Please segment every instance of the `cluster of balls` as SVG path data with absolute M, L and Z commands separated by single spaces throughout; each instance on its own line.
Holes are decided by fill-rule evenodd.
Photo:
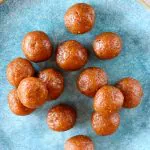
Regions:
M 50 68 L 40 71 L 36 77 L 35 75 L 35 71 L 30 61 L 37 63 L 48 60 L 52 54 L 52 44 L 47 34 L 41 31 L 34 31 L 26 34 L 22 42 L 22 49 L 27 59 L 21 58 L 16 58 L 8 64 L 7 71 L 7 79 L 16 88 L 11 91 L 8 96 L 8 100 L 9 106 L 12 112 L 18 115 L 28 115 L 41 106 L 48 100 L 55 100 L 60 96 L 64 88 L 64 79 L 61 73 L 54 69 Z M 116 131 L 120 123 L 120 119 L 119 112 L 122 107 L 129 108 L 135 107 L 140 103 L 143 93 L 141 85 L 137 80 L 129 77 L 122 79 L 114 86 L 108 84 L 108 77 L 106 73 L 103 69 L 96 67 L 90 67 L 82 71 L 77 80 L 77 86 L 80 92 L 85 95 L 93 98 L 93 107 L 94 111 L 91 118 L 92 129 L 97 133 L 95 134 L 103 136 L 112 134 Z M 62 69 L 68 71 L 74 71 L 79 69 L 87 63 L 88 59 L 88 54 L 86 49 L 80 42 L 73 40 L 69 40 L 62 43 L 57 47 L 56 54 L 56 64 Z M 90 5 L 83 3 L 78 3 L 69 8 L 64 17 L 65 25 L 70 32 L 74 34 L 82 34 L 91 30 L 94 24 L 95 18 L 95 14 L 94 10 Z M 70 129 L 75 125 L 77 116 L 76 110 L 72 107 L 66 104 L 60 104 L 55 106 L 48 111 L 47 122 L 50 129 L 57 131 L 65 131 Z M 122 40 L 116 33 L 108 32 L 97 35 L 93 42 L 93 50 L 99 59 L 112 59 L 120 54 L 122 47 Z M 94 150 L 94 145 L 91 139 L 84 135 L 78 135 L 66 141 L 65 146 L 65 150 Z

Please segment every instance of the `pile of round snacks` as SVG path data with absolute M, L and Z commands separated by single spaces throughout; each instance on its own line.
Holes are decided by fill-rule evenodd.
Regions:
M 8 102 L 10 109 L 14 114 L 22 116 L 31 114 L 33 112 L 38 108 L 45 104 L 46 101 L 56 100 L 63 92 L 64 88 L 64 79 L 62 74 L 58 71 L 52 68 L 48 68 L 39 72 L 36 76 L 35 71 L 30 61 L 37 63 L 50 59 L 52 52 L 52 44 L 47 34 L 41 31 L 33 31 L 28 33 L 27 33 L 22 41 L 22 49 L 27 59 L 19 57 L 13 60 L 8 64 L 6 73 L 9 83 L 15 87 L 8 95 Z M 109 85 L 107 73 L 103 69 L 96 67 L 90 67 L 83 70 L 78 77 L 76 82 L 78 90 L 83 94 L 89 97 L 93 98 L 93 107 L 94 111 L 91 115 L 91 124 L 93 129 L 97 135 L 105 136 L 113 134 L 118 129 L 120 122 L 120 117 L 119 112 L 122 107 L 127 108 L 134 108 L 140 104 L 143 93 L 141 85 L 137 80 L 130 77 L 124 78 L 117 82 L 116 85 Z M 74 71 L 83 67 L 88 62 L 88 54 L 86 49 L 80 42 L 73 40 L 68 40 L 57 46 L 56 53 L 56 64 L 62 69 L 68 71 Z M 82 34 L 91 30 L 94 25 L 95 19 L 95 11 L 90 5 L 83 3 L 78 3 L 69 8 L 64 16 L 65 26 L 72 34 Z M 53 130 L 61 132 L 73 128 L 76 122 L 77 114 L 76 109 L 66 104 L 60 104 L 55 106 L 48 111 L 47 120 L 48 127 Z M 104 60 L 113 58 L 119 55 L 122 49 L 122 42 L 121 38 L 118 34 L 111 32 L 105 32 L 96 36 L 93 42 L 93 49 L 97 57 Z M 82 135 L 77 135 L 67 140 L 65 144 L 65 150 L 94 150 L 94 145 L 92 141 L 89 137 Z

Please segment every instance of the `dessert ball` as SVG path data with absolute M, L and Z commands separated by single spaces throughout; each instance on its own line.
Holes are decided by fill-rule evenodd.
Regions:
M 65 143 L 64 149 L 67 150 L 94 150 L 94 144 L 92 140 L 87 136 L 83 135 L 78 135 L 73 137 L 72 137 L 68 139 Z
M 32 65 L 27 59 L 21 58 L 17 58 L 13 60 L 8 64 L 6 72 L 7 78 L 10 83 L 11 85 L 12 83 L 12 85 L 17 87 L 19 85 L 20 81 L 24 79 L 25 78 L 30 77 L 34 75 L 34 69 Z
M 18 96 L 20 100 L 23 105 L 29 108 L 37 108 L 44 104 L 46 102 L 48 95 L 48 91 L 45 84 L 37 78 L 33 77 L 28 77 L 30 78 L 26 78 L 21 81 L 19 85 L 17 90 Z
M 135 79 L 128 77 L 126 78 L 124 78 L 117 83 L 117 87 L 121 90 L 124 96 L 124 100 L 123 107 L 128 108 L 133 108 L 139 105 L 141 101 L 143 94 L 142 86 L 141 85 L 139 81 Z
M 120 37 L 120 36 L 115 33 L 109 32 L 106 32 L 102 33 L 97 36 L 96 37 L 93 43 L 93 47 L 94 51 L 98 58 L 103 59 L 111 59 L 119 55 L 121 51 L 122 47 L 122 41 Z
M 47 34 L 41 31 L 32 31 L 34 32 L 30 32 L 26 34 L 22 42 L 22 49 L 26 57 L 31 61 L 36 62 L 40 62 L 48 60 L 51 57 L 52 53 L 52 45 L 50 40 Z
M 85 69 L 79 76 L 77 82 L 77 86 L 81 93 L 82 93 L 87 96 L 92 97 L 94 97 L 96 93 L 102 86 L 107 84 L 108 80 L 107 73 L 106 75 L 105 71 L 100 68 L 96 67 L 92 67 Z
M 121 91 L 117 88 L 113 86 L 107 85 L 104 86 L 98 90 L 94 98 L 93 107 L 95 111 L 100 113 L 103 116 L 107 116 L 120 110 L 123 104 L 124 98 L 124 97 Z
M 14 90 L 11 90 L 8 96 L 8 101 L 9 107 L 12 112 L 17 115 L 23 116 L 28 115 L 34 111 L 36 109 L 31 109 L 24 106 L 20 101 L 17 94 L 17 90 L 16 89 L 12 89 Z
M 48 91 L 48 100 L 54 100 L 58 98 L 60 96 L 64 89 L 64 79 L 61 73 L 55 70 L 56 69 L 48 68 L 50 69 L 46 69 L 40 72 L 39 75 L 40 80 L 44 82 L 46 84 Z
M 110 116 L 106 117 L 105 117 L 101 115 L 97 112 L 94 112 L 92 115 L 91 121 L 93 130 L 95 131 L 97 135 L 105 136 L 113 134 L 118 129 L 120 122 L 120 115 L 117 113 L 111 114 Z
M 77 4 L 76 4 L 70 7 L 67 11 L 64 17 L 65 25 L 66 27 L 71 33 L 76 34 L 82 34 L 91 30 L 94 25 L 95 19 L 95 13 L 94 9 L 90 5 L 83 3 L 79 3 Z
M 49 110 L 47 118 L 47 122 L 50 129 L 57 131 L 65 131 L 71 129 L 75 124 L 77 115 L 76 117 L 76 110 L 71 107 L 71 106 L 64 104 L 60 104 L 56 106 L 55 106 Z
M 74 40 L 69 40 L 65 42 L 64 42 L 58 46 L 56 56 L 56 61 L 59 67 L 65 70 L 72 71 L 77 70 L 84 66 L 87 62 L 88 58 L 87 50 L 78 42 Z

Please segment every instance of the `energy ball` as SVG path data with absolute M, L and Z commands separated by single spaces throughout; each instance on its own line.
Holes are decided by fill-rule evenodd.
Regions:
M 143 94 L 143 90 L 141 85 L 139 81 L 135 79 L 128 77 L 126 78 L 124 78 L 117 83 L 117 87 L 121 90 L 124 96 L 124 100 L 123 107 L 128 108 L 133 108 L 139 105 L 141 101 Z
M 88 59 L 88 54 L 86 49 L 78 42 L 74 40 L 69 40 L 67 41 L 62 43 L 58 46 L 56 54 L 56 61 L 59 67 L 65 70 L 72 71 L 78 70 L 79 69 L 85 65 L 87 63 Z
M 31 61 L 36 62 L 40 62 L 48 60 L 51 57 L 52 53 L 52 45 L 50 40 L 47 34 L 41 31 L 32 31 L 34 32 L 30 32 L 26 34 L 22 42 L 22 49 L 26 57 Z
M 64 79 L 61 73 L 55 70 L 56 69 L 48 68 L 50 69 L 46 69 L 40 72 L 39 75 L 39 79 L 45 83 L 47 87 L 48 91 L 48 100 L 54 100 L 58 98 L 60 96 L 64 89 Z
M 18 90 L 14 89 L 13 90 L 12 89 L 8 95 L 8 101 L 9 107 L 12 112 L 17 115 L 23 116 L 31 114 L 35 109 L 31 109 L 24 106 L 20 101 L 18 97 L 17 91 Z
M 79 76 L 77 82 L 77 86 L 81 93 L 82 93 L 87 96 L 92 97 L 94 97 L 96 93 L 102 86 L 107 84 L 108 80 L 107 74 L 100 68 L 96 67 L 92 67 L 85 69 Z
M 115 33 L 111 32 L 106 32 L 102 33 L 97 36 L 96 37 L 94 41 L 93 42 L 93 47 L 94 51 L 98 58 L 106 60 L 104 59 L 111 59 L 119 55 L 121 51 L 122 47 L 122 41 L 119 35 Z
M 77 115 L 76 114 L 76 110 L 71 107 L 71 106 L 64 104 L 60 104 L 56 106 L 55 106 L 49 110 L 47 118 L 47 123 L 49 128 L 56 131 L 65 131 L 71 129 L 75 124 Z
M 97 112 L 94 112 L 92 115 L 91 121 L 93 130 L 95 131 L 97 135 L 105 136 L 113 134 L 118 128 L 120 124 L 120 115 L 117 113 L 112 114 L 108 117 L 105 117 L 101 115 Z
M 94 98 L 93 107 L 95 111 L 100 113 L 103 116 L 107 116 L 111 115 L 111 114 L 119 111 L 122 107 L 124 99 L 124 97 L 121 91 L 117 88 L 113 86 L 107 85 L 104 86 L 98 90 Z
M 41 106 L 46 102 L 48 95 L 48 91 L 45 84 L 39 79 L 34 77 L 28 77 L 30 78 L 26 78 L 21 81 L 19 85 L 17 90 L 19 99 L 20 99 L 21 103 L 25 106 L 29 108 L 37 108 Z
M 93 28 L 95 20 L 95 12 L 92 6 L 89 5 L 84 3 L 78 3 L 74 5 L 69 8 L 66 13 L 64 17 L 65 25 L 66 27 L 71 33 L 76 34 L 82 34 L 89 31 Z
M 11 85 L 12 83 L 12 85 L 17 87 L 19 85 L 20 81 L 24 79 L 25 78 L 33 76 L 35 71 L 34 70 L 33 66 L 32 65 L 27 59 L 22 58 L 18 57 L 20 58 L 17 58 L 13 60 L 8 64 L 6 72 L 7 78 L 10 83 Z
M 68 139 L 65 143 L 64 149 L 67 150 L 94 150 L 94 144 L 92 140 L 87 136 L 83 135 L 78 135 L 73 137 L 72 137 Z

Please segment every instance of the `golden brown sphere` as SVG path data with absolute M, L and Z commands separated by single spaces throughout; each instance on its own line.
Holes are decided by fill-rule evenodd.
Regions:
M 64 149 L 67 150 L 94 150 L 94 144 L 92 140 L 87 136 L 83 135 L 78 135 L 73 137 L 72 137 L 68 139 L 65 143 Z
M 40 72 L 39 75 L 39 79 L 45 83 L 47 87 L 49 95 L 48 93 L 48 100 L 54 100 L 58 98 L 60 96 L 64 89 L 64 79 L 61 73 L 55 70 L 56 69 L 48 68 L 50 69 L 46 69 Z
M 24 38 L 22 42 L 22 49 L 26 57 L 31 61 L 36 62 L 40 62 L 48 60 L 51 57 L 52 53 L 52 45 L 50 40 L 47 34 L 41 31 L 34 31 L 27 33 Z
M 8 95 L 8 101 L 9 107 L 12 112 L 17 115 L 23 116 L 31 114 L 35 109 L 31 109 L 24 106 L 20 101 L 18 97 L 17 91 L 18 90 L 14 89 L 13 90 L 12 89 Z
M 12 83 L 12 85 L 17 87 L 19 85 L 20 81 L 24 79 L 25 78 L 33 76 L 35 71 L 34 70 L 34 69 L 31 63 L 26 59 L 18 57 L 19 58 L 17 58 L 13 60 L 8 64 L 6 72 L 7 78 L 10 83 L 11 85 Z
M 124 100 L 123 107 L 128 108 L 133 108 L 139 105 L 141 101 L 143 94 L 143 90 L 141 85 L 139 81 L 135 79 L 128 77 L 126 78 L 124 78 L 120 80 L 117 84 L 117 86 L 122 92 L 124 96 Z
M 94 51 L 98 58 L 103 59 L 111 59 L 119 55 L 121 51 L 122 47 L 122 41 L 119 35 L 115 33 L 109 32 L 106 32 L 102 33 L 97 36 L 96 37 L 94 41 L 93 42 L 93 47 Z
M 113 134 L 118 128 L 120 124 L 120 115 L 117 113 L 111 114 L 111 115 L 107 117 L 101 116 L 98 112 L 94 112 L 92 115 L 91 121 L 93 130 L 95 131 L 97 135 L 105 136 Z
M 84 66 L 87 62 L 88 61 L 88 57 L 87 50 L 78 42 L 74 40 L 69 40 L 65 42 L 64 42 L 58 46 L 56 54 L 56 61 L 59 67 L 65 70 L 72 71 L 77 70 Z
M 37 108 L 41 106 L 46 102 L 48 95 L 48 91 L 45 84 L 37 78 L 33 77 L 28 77 L 30 78 L 26 78 L 20 82 L 20 83 L 17 90 L 19 99 L 20 99 L 21 103 L 25 106 L 29 108 Z
M 64 104 L 60 104 L 56 106 L 55 106 L 49 110 L 47 118 L 47 123 L 50 129 L 57 131 L 65 131 L 71 129 L 75 125 L 76 119 L 76 113 L 75 108 L 74 110 L 71 106 Z
M 108 116 L 112 114 L 113 113 L 118 112 L 121 108 L 123 104 L 124 98 L 124 97 L 121 91 L 117 88 L 113 86 L 107 85 L 104 86 L 98 90 L 94 98 L 93 105 L 94 110 L 104 116 Z
M 96 67 L 90 67 L 86 69 L 82 72 L 81 73 L 78 78 L 77 82 L 77 86 L 81 93 L 85 94 L 85 95 L 90 97 L 94 97 L 96 93 L 102 86 L 107 84 L 108 80 L 107 74 L 100 68 Z
M 95 20 L 95 12 L 92 6 L 89 5 L 84 3 L 78 3 L 74 5 L 69 8 L 66 13 L 64 17 L 65 25 L 66 27 L 71 33 L 76 34 L 82 34 L 89 31 L 93 28 Z

